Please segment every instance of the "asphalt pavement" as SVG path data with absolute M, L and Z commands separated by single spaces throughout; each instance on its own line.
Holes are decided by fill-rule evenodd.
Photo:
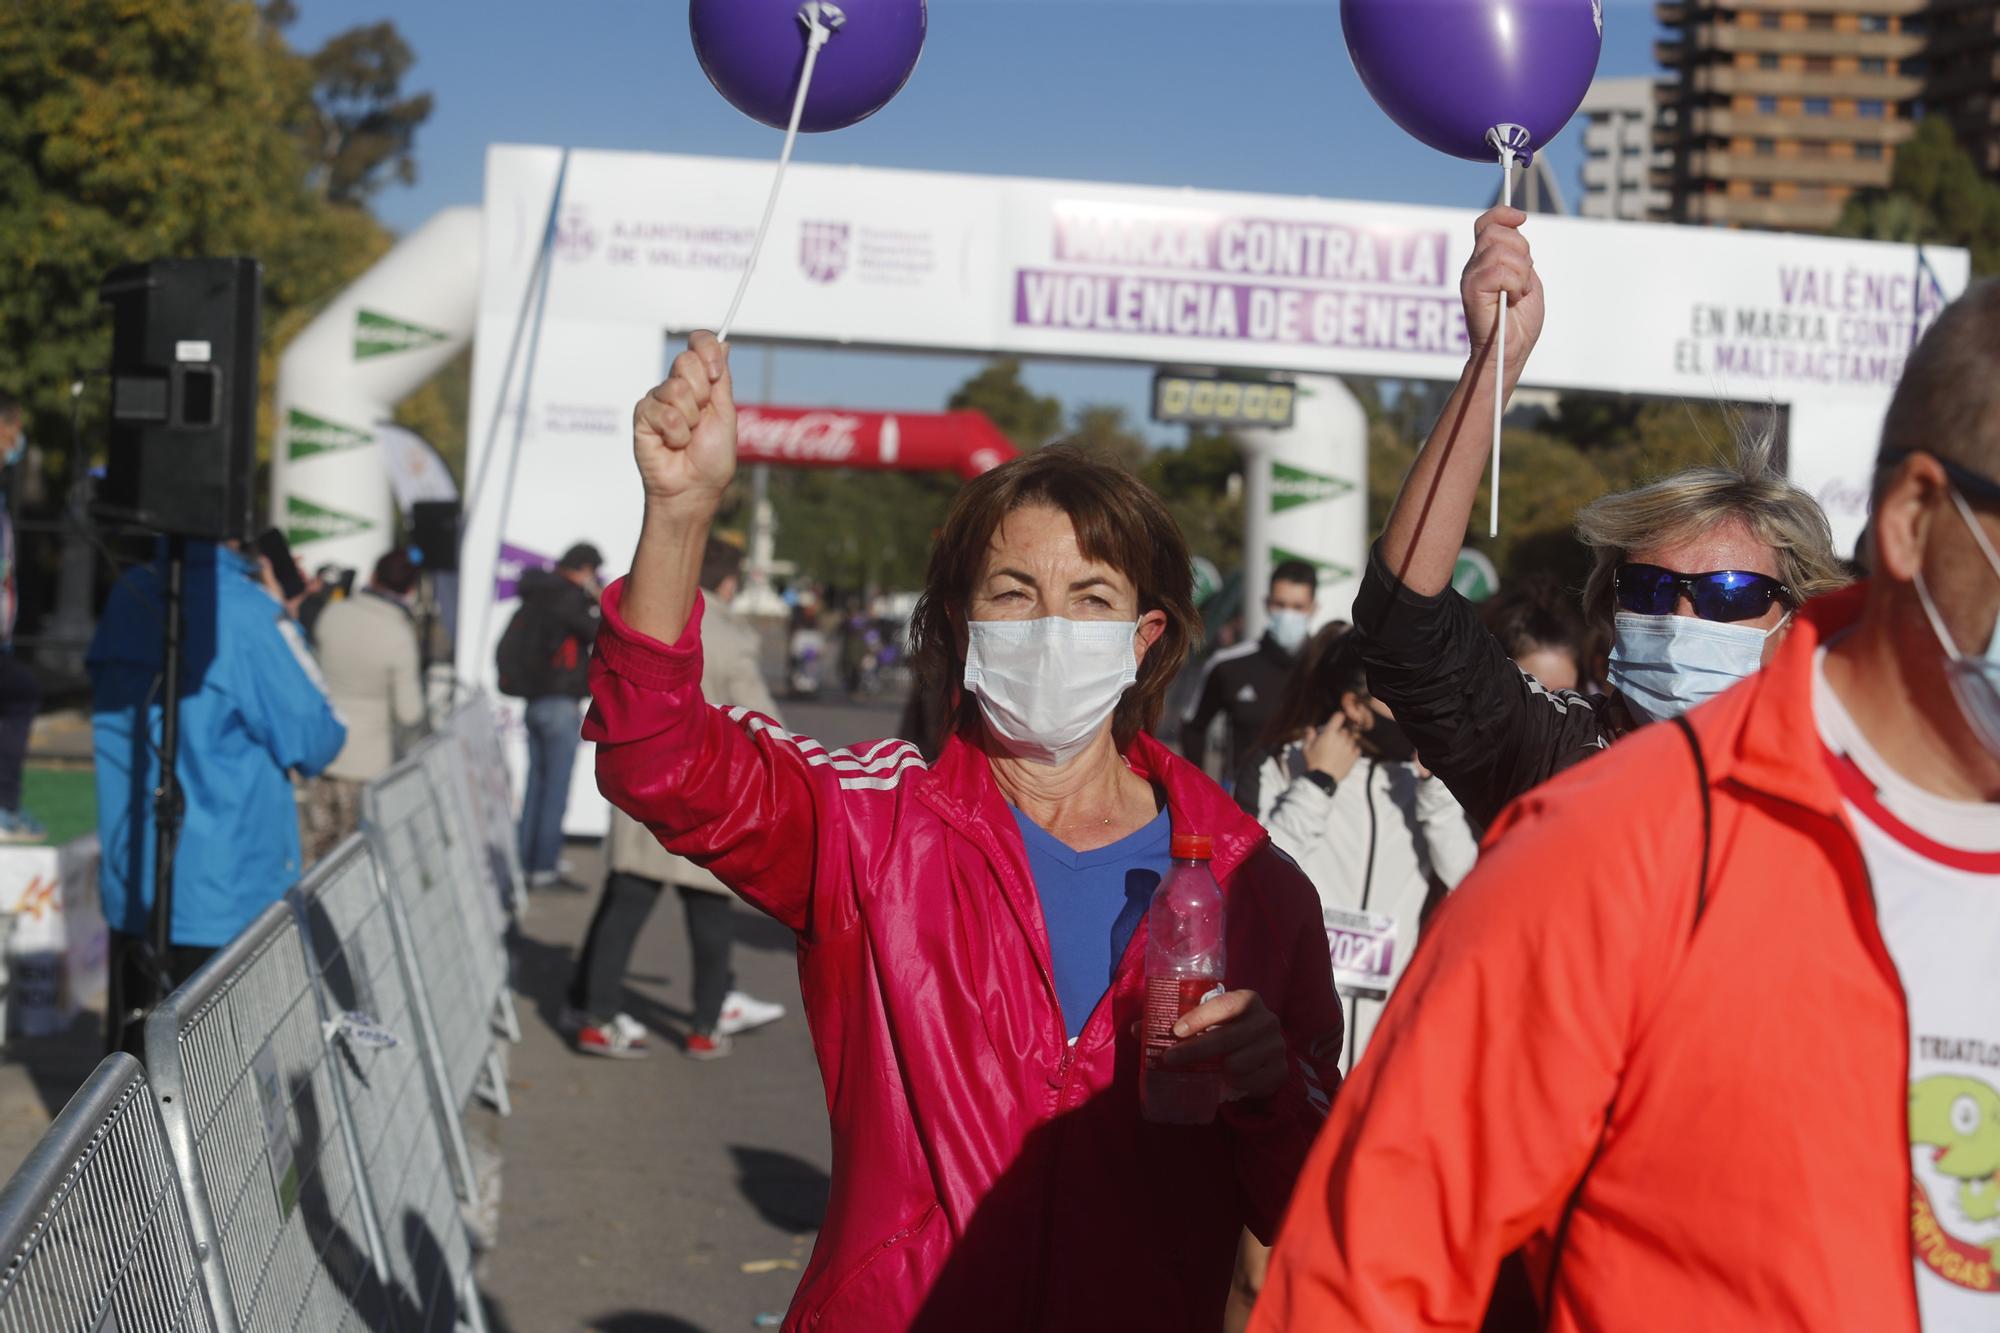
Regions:
M 680 901 L 668 890 L 640 934 L 627 984 L 629 1012 L 655 1033 L 649 1059 L 622 1061 L 574 1054 L 555 1028 L 562 998 L 604 874 L 596 846 L 573 843 L 569 853 L 587 895 L 535 894 L 516 960 L 525 1038 L 512 1054 L 513 1116 L 487 1129 L 505 1155 L 499 1238 L 481 1273 L 494 1333 L 731 1333 L 783 1314 L 806 1262 L 826 1203 L 831 1156 L 822 1089 L 800 1007 L 792 938 L 784 929 L 739 903 L 736 909 L 737 988 L 787 1006 L 785 1019 L 736 1040 L 732 1056 L 704 1064 L 678 1053 L 690 1012 L 688 948 Z M 897 703 L 853 705 L 831 701 L 783 704 L 786 726 L 836 747 L 894 733 Z

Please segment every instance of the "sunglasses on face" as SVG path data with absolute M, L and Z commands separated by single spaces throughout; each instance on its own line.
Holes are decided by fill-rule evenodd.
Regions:
M 1756 619 L 1768 612 L 1774 601 L 1782 600 L 1788 607 L 1797 604 L 1794 592 L 1778 579 L 1759 573 L 1729 570 L 1687 575 L 1649 564 L 1629 563 L 1621 565 L 1614 576 L 1618 609 L 1642 615 L 1661 616 L 1673 614 L 1684 595 L 1700 619 L 1725 623 Z

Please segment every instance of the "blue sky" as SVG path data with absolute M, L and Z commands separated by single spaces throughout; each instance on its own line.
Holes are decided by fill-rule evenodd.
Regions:
M 799 161 L 1096 180 L 1462 206 L 1488 203 L 1496 185 L 1495 170 L 1447 158 L 1404 136 L 1362 90 L 1342 43 L 1337 0 L 931 0 L 927 48 L 911 83 L 882 113 L 846 131 L 801 139 Z M 484 146 L 499 141 L 775 159 L 782 136 L 737 114 L 707 83 L 690 50 L 685 0 L 401 0 L 302 0 L 293 40 L 304 49 L 354 24 L 392 18 L 418 55 L 406 87 L 434 93 L 438 106 L 418 139 L 419 182 L 383 192 L 376 210 L 393 228 L 409 229 L 443 206 L 481 201 Z M 773 366 L 777 402 L 931 409 L 979 364 L 967 359 L 783 350 Z M 1150 371 L 1041 363 L 1030 368 L 1029 382 L 1069 403 L 1113 402 L 1144 418 Z M 1651 5 L 1608 0 L 1600 76 L 1654 73 Z M 1550 150 L 1573 207 L 1580 160 L 1575 125 Z M 747 357 L 738 374 L 753 383 L 762 371 Z

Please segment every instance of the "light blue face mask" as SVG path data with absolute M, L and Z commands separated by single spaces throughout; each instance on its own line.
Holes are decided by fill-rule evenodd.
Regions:
M 1724 691 L 1760 668 L 1767 641 L 1790 620 L 1790 615 L 1770 630 L 1675 615 L 1651 616 L 1621 611 L 1615 618 L 1614 642 L 1609 661 L 1609 683 L 1628 704 L 1651 721 L 1664 721 L 1680 715 Z
M 1296 655 L 1311 634 L 1310 616 L 1307 612 L 1289 609 L 1274 609 L 1269 612 L 1268 630 L 1274 642 L 1286 653 Z
M 1920 569 L 1915 578 L 1916 591 L 1933 629 L 1948 656 L 1947 677 L 1962 714 L 1989 753 L 2000 757 L 2000 619 L 1996 623 L 1983 658 L 1960 653 L 1933 602 Z M 1971 508 L 1954 487 L 1949 493 L 1964 522 L 1968 525 L 1995 576 L 2000 578 L 2000 552 L 1996 552 Z

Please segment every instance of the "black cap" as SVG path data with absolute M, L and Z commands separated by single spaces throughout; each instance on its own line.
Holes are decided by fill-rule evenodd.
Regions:
M 570 570 L 596 570 L 603 565 L 603 557 L 596 547 L 586 542 L 575 544 L 564 553 L 558 563 L 559 568 Z

